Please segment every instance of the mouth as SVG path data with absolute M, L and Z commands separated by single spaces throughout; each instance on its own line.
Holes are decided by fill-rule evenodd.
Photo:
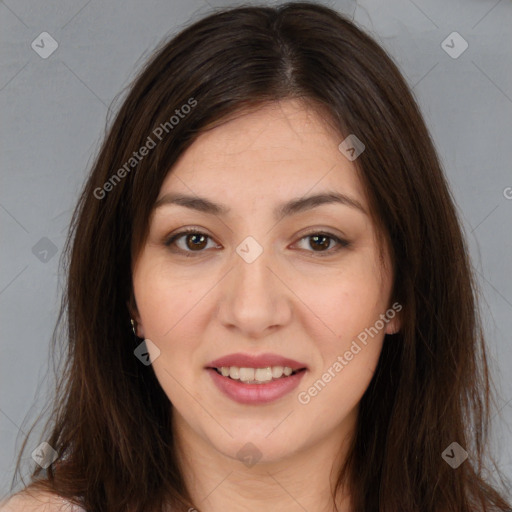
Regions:
M 217 388 L 225 396 L 238 403 L 258 405 L 272 402 L 291 393 L 299 384 L 308 369 L 307 365 L 298 361 L 275 354 L 267 353 L 257 355 L 253 354 L 234 353 L 209 362 L 205 368 Z
M 239 404 L 250 405 L 263 405 L 283 399 L 298 387 L 306 372 L 306 368 L 293 369 L 289 367 L 275 367 L 269 366 L 264 368 L 234 367 L 215 367 L 205 368 L 217 389 L 226 397 Z

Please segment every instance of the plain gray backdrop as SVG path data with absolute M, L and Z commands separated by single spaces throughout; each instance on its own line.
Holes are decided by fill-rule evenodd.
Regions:
M 63 0 L 39 2 L 24 0 L 0 1 L 0 55 L 1 161 L 0 212 L 1 246 L 0 269 L 1 354 L 0 363 L 0 498 L 13 492 L 10 488 L 15 459 L 24 436 L 42 409 L 53 386 L 49 354 L 50 340 L 56 319 L 62 284 L 59 262 L 71 213 L 103 135 L 107 113 L 114 97 L 123 90 L 163 37 L 170 37 L 190 21 L 195 21 L 215 8 L 239 3 L 210 0 L 136 1 Z M 413 90 L 438 150 L 463 222 L 481 292 L 482 310 L 493 374 L 499 393 L 494 415 L 493 451 L 505 475 L 512 479 L 512 376 L 508 370 L 512 363 L 511 333 L 512 329 L 512 4 L 510 0 L 370 0 L 322 2 L 353 18 L 390 53 Z M 36 429 L 24 459 L 27 468 L 35 464 L 29 455 L 38 444 L 40 430 Z

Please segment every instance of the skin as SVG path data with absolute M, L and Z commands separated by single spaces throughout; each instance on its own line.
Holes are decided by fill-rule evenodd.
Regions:
M 176 205 L 165 205 L 154 210 L 146 243 L 132 268 L 138 336 L 150 339 L 161 352 L 152 363 L 156 377 L 175 408 L 171 427 L 176 436 L 186 481 L 195 504 L 204 512 L 276 510 L 322 512 L 334 510 L 329 486 L 337 480 L 330 467 L 338 468 L 354 430 L 360 400 L 368 386 L 376 368 L 385 334 L 400 329 L 400 315 L 396 315 L 363 349 L 307 404 L 299 403 L 298 394 L 313 385 L 350 347 L 353 340 L 391 307 L 392 274 L 387 248 L 384 268 L 380 266 L 375 228 L 368 215 L 345 204 L 327 204 L 275 221 L 272 208 L 288 200 L 325 191 L 340 192 L 358 200 L 368 213 L 369 205 L 354 166 L 338 149 L 341 139 L 311 107 L 295 100 L 284 100 L 234 118 L 202 134 L 182 156 L 162 184 L 159 199 L 171 191 L 200 196 L 226 205 L 232 210 L 226 215 L 211 215 Z M 268 405 L 244 405 L 233 401 L 219 391 L 204 367 L 214 359 L 236 352 L 256 354 L 270 352 L 307 363 L 308 369 L 297 389 Z M 165 240 L 185 227 L 194 227 L 210 237 L 198 250 L 186 235 L 167 248 Z M 238 245 L 251 235 L 264 250 L 256 260 L 249 264 L 235 252 Z M 239 450 L 250 441 L 262 456 L 251 468 L 236 457 Z M 344 248 L 331 239 L 315 244 L 309 236 L 324 230 L 351 242 Z M 335 498 L 340 512 L 351 511 L 348 488 Z M 178 253 L 180 248 L 192 257 Z

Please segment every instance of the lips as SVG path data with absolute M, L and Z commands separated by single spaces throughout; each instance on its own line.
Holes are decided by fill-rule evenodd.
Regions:
M 206 365 L 206 368 L 214 369 L 224 367 L 231 367 L 258 368 L 273 367 L 277 366 L 288 367 L 295 371 L 308 368 L 306 364 L 292 359 L 283 357 L 276 354 L 265 353 L 265 354 L 254 355 L 239 353 L 234 353 L 212 361 Z
M 250 405 L 262 405 L 271 403 L 285 397 L 298 387 L 306 372 L 305 370 L 293 374 L 289 376 L 280 378 L 266 383 L 252 384 L 230 379 L 219 374 L 214 369 L 206 369 L 209 375 L 218 390 L 224 395 L 233 401 L 241 404 Z

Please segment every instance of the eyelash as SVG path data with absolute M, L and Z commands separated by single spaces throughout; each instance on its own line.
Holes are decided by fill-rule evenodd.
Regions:
M 299 242 L 314 235 L 324 236 L 333 240 L 339 245 L 335 250 L 329 249 L 325 251 L 307 251 L 315 254 L 315 256 L 322 257 L 329 256 L 344 248 L 348 248 L 350 246 L 350 242 L 340 238 L 333 234 L 325 231 L 312 231 L 300 237 Z M 165 240 L 164 245 L 170 247 L 180 238 L 186 235 L 190 234 L 203 235 L 212 240 L 210 236 L 194 228 L 186 228 Z M 205 250 L 193 251 L 187 251 L 177 248 L 173 249 L 173 251 L 182 253 L 187 257 L 194 257 L 205 252 Z

